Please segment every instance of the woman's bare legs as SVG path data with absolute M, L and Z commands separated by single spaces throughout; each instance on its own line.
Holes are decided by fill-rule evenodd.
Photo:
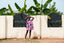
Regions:
M 25 40 L 28 33 L 28 29 L 26 32 L 25 38 Z
M 29 40 L 31 37 L 31 29 L 29 32 Z
M 31 37 L 31 30 L 29 30 L 29 40 Z M 28 29 L 26 32 L 25 38 L 25 40 L 28 33 Z

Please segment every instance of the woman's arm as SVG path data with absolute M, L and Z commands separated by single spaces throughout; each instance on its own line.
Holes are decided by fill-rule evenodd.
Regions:
M 31 17 L 32 16 L 28 16 L 24 18 L 26 19 L 25 20 L 27 20 L 27 18 Z
M 28 17 L 25 17 L 25 21 L 26 21 Z

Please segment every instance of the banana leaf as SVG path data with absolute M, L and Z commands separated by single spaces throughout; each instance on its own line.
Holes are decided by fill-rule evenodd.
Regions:
M 26 13 L 26 6 L 27 8 L 26 1 L 26 0 L 24 2 L 24 7 L 22 9 L 21 8 L 19 12 L 21 13 L 21 12 L 25 11 Z
M 21 9 L 17 4 L 16 2 L 15 5 L 15 6 L 18 10 L 19 12 Z
M 35 5 L 36 5 L 36 7 L 40 8 L 40 5 L 37 0 L 33 0 Z
M 8 3 L 8 7 L 12 15 L 14 15 L 14 13 L 12 9 Z
M 1 8 L 0 10 L 0 14 L 2 14 L 7 11 L 9 10 L 5 8 Z
M 36 11 L 36 12 L 40 12 L 40 8 L 39 8 L 32 6 L 28 9 L 27 13 L 28 12 L 32 10 L 32 9 Z
M 52 0 L 47 0 L 44 5 L 44 9 L 45 8 L 47 7 L 49 3 L 51 3 Z
M 28 15 L 41 15 L 39 14 L 35 11 L 30 11 L 26 13 L 28 13 Z
M 41 11 L 46 15 L 49 15 L 50 11 L 50 9 L 46 8 Z

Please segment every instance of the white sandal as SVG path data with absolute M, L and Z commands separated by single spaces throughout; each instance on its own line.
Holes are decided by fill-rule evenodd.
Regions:
M 29 40 L 31 40 L 30 38 Z
M 24 40 L 26 40 L 25 38 Z

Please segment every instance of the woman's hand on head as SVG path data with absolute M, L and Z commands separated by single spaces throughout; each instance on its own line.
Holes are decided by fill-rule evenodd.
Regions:
M 30 17 L 32 16 L 28 16 L 26 17 Z
M 35 18 L 30 16 L 31 19 L 32 17 L 32 20 Z

